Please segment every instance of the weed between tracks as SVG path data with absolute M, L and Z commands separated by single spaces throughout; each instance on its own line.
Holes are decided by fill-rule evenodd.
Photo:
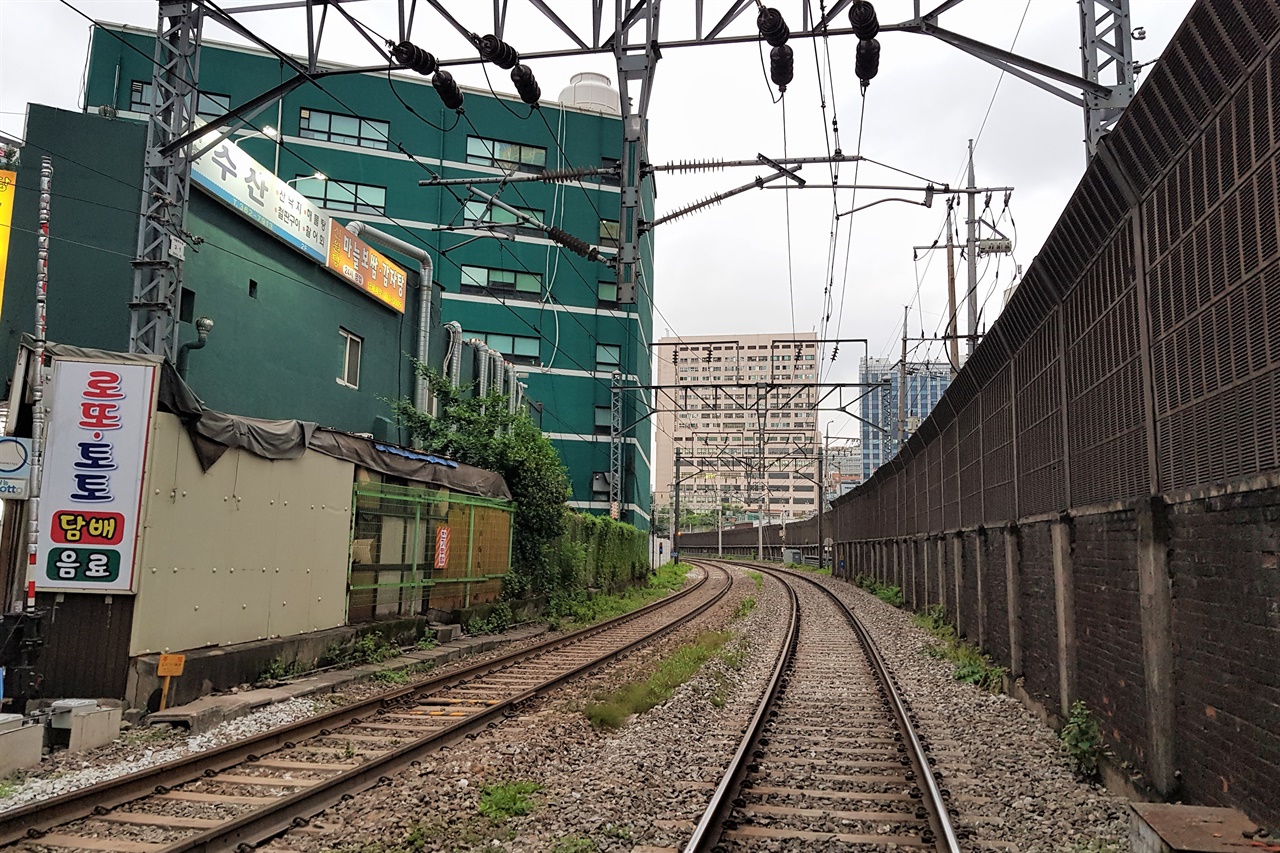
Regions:
M 761 573 L 753 571 L 748 571 L 746 574 L 755 584 L 757 591 L 761 590 L 763 586 L 763 576 Z
M 654 601 L 681 587 L 691 566 L 684 563 L 667 563 L 659 568 L 643 586 L 632 587 L 618 593 L 589 596 L 586 592 L 581 590 L 571 593 L 558 593 L 553 595 L 547 606 L 546 617 L 553 630 L 567 623 L 586 625 L 629 613 Z
M 757 603 L 755 598 L 746 598 L 741 600 L 733 615 L 733 618 L 740 618 L 745 616 L 755 609 Z
M 662 662 L 654 673 L 642 681 L 627 684 L 598 701 L 587 706 L 584 712 L 595 728 L 620 728 L 631 715 L 643 713 L 667 700 L 679 686 L 689 680 L 707 661 L 716 656 L 733 637 L 730 633 L 708 631 L 700 634 L 693 643 L 681 647 Z

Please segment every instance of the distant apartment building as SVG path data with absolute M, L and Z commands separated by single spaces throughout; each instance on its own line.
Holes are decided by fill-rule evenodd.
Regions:
M 862 399 L 862 476 L 865 481 L 883 464 L 893 458 L 899 448 L 898 400 L 900 376 L 899 362 L 890 359 L 864 358 L 861 362 L 861 381 L 865 383 L 881 383 L 882 387 L 870 389 Z M 906 434 L 910 435 L 934 408 L 950 383 L 951 369 L 946 362 L 908 362 L 904 413 Z
M 656 348 L 658 385 L 673 387 L 656 393 L 657 431 L 654 462 L 656 506 L 670 506 L 674 493 L 676 452 L 681 456 L 681 507 L 703 512 L 724 504 L 762 513 L 770 520 L 801 518 L 817 512 L 817 457 L 822 448 L 816 410 L 818 363 L 816 335 L 783 333 L 660 339 Z

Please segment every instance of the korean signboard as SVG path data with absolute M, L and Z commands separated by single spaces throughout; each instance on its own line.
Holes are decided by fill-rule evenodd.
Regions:
M 144 471 L 149 436 L 156 370 L 152 365 L 98 363 L 57 360 L 53 372 L 50 415 L 46 440 L 39 518 L 40 533 L 35 574 L 38 589 L 118 593 L 132 591 Z
M 406 272 L 334 220 L 330 220 L 329 251 L 327 261 L 328 268 L 368 295 L 401 313 L 405 311 L 405 298 L 407 279 Z
M 192 180 L 205 191 L 270 233 L 371 297 L 400 312 L 404 311 L 407 275 L 403 269 L 390 261 L 338 223 L 294 188 L 264 167 L 228 139 L 211 148 L 193 162 Z

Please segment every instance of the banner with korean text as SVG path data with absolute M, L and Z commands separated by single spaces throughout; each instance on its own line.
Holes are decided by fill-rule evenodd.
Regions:
M 36 589 L 110 593 L 132 593 L 145 464 L 154 402 L 156 367 L 148 365 L 55 360 L 52 380 L 51 401 L 40 490 L 39 539 L 35 570 Z
M 193 182 L 215 198 L 375 300 L 401 313 L 405 311 L 406 272 L 333 219 L 315 203 L 267 169 L 229 140 L 225 140 L 204 153 L 194 161 L 191 174 Z

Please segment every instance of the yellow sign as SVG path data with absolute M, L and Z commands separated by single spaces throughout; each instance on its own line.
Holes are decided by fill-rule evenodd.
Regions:
M 185 654 L 161 654 L 159 660 L 157 667 L 157 675 L 161 677 L 180 677 L 183 673 L 185 662 Z
M 366 294 L 401 313 L 405 312 L 407 276 L 405 271 L 332 218 L 329 223 L 329 243 L 326 262 L 326 267 Z M 430 288 L 430 281 L 421 285 Z
M 16 173 L 12 171 L 0 170 L 0 307 L 3 303 L 3 295 L 12 220 L 13 206 L 15 197 Z

